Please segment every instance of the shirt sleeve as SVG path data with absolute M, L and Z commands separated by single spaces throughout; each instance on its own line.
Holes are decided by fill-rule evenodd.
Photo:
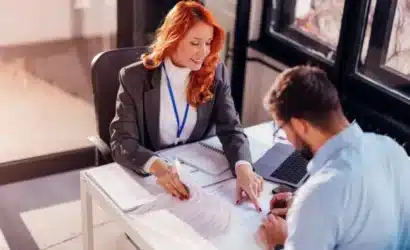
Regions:
M 215 77 L 218 84 L 215 85 L 215 99 L 212 119 L 215 124 L 216 134 L 221 142 L 232 172 L 235 176 L 235 166 L 237 162 L 243 160 L 251 163 L 251 156 L 249 146 L 249 142 L 247 137 L 240 122 L 239 115 L 236 110 L 232 96 L 229 77 L 226 66 L 221 63 L 217 68 Z
M 235 170 L 238 166 L 242 165 L 246 165 L 251 169 L 249 170 L 253 170 L 253 168 L 251 164 L 252 163 L 247 162 L 249 161 L 242 160 L 238 160 L 240 161 L 237 161 L 235 165 Z
M 158 159 L 160 158 L 158 157 L 154 155 L 155 156 L 150 157 L 148 161 L 143 165 L 143 169 L 146 173 L 150 173 L 150 169 L 151 169 L 153 163 Z
M 293 250 L 308 249 L 321 250 L 334 249 L 336 245 L 339 222 L 339 214 L 343 193 L 340 181 L 331 179 L 338 179 L 324 175 L 320 177 L 314 176 L 313 183 L 306 183 L 297 191 L 292 205 L 288 213 L 287 218 L 288 237 L 284 246 L 284 250 Z

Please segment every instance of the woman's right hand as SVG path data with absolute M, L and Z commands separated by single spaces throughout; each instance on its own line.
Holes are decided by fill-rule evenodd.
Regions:
M 169 193 L 181 200 L 185 200 L 189 199 L 188 189 L 185 184 L 182 183 L 177 172 L 177 170 L 174 166 L 170 167 L 165 163 L 160 160 L 156 160 L 150 170 L 153 175 L 156 176 L 156 182 L 161 186 Z

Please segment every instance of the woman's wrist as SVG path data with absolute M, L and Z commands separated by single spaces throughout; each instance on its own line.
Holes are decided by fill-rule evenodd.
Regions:
M 240 163 L 242 164 L 237 164 L 235 167 L 235 171 L 236 175 L 241 174 L 246 174 L 253 173 L 253 169 L 251 165 L 248 163 Z
M 161 176 L 168 172 L 169 171 L 169 167 L 168 166 L 165 162 L 160 159 L 158 159 L 154 161 L 150 169 L 150 173 L 157 177 Z

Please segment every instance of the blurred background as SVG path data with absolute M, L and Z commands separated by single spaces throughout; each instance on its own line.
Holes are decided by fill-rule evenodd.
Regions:
M 42 1 L 26 0 L 22 2 L 3 0 L 0 4 L 0 29 L 6 32 L 0 37 L 0 107 L 2 136 L 0 136 L 0 170 L 7 168 L 8 177 L 2 174 L 4 182 L 35 176 L 50 172 L 58 172 L 61 164 L 61 170 L 86 166 L 93 163 L 93 148 L 86 138 L 97 134 L 90 77 L 91 60 L 100 52 L 121 47 L 148 45 L 152 40 L 155 31 L 165 14 L 178 1 L 174 0 L 76 0 Z M 357 17 L 344 8 L 346 3 L 342 0 L 312 0 L 266 1 L 262 0 L 244 1 L 239 4 L 234 0 L 210 0 L 201 2 L 211 10 L 228 35 L 221 57 L 232 71 L 233 95 L 245 127 L 269 120 L 259 101 L 278 72 L 289 66 L 300 63 L 310 63 L 321 66 L 326 69 L 340 89 L 348 89 L 356 86 L 340 82 L 348 81 L 347 65 L 356 65 L 354 69 L 366 84 L 370 82 L 379 89 L 353 89 L 352 96 L 361 96 L 362 91 L 369 92 L 366 105 L 373 111 L 379 111 L 398 122 L 407 123 L 384 107 L 379 109 L 373 103 L 377 98 L 370 98 L 373 92 L 382 99 L 392 100 L 391 105 L 395 105 L 396 99 L 399 106 L 408 109 L 410 58 L 410 1 L 405 0 L 379 1 L 374 0 L 364 1 L 364 9 Z M 357 64 L 350 63 L 355 54 L 360 54 Z M 235 33 L 235 24 L 244 27 Z M 232 59 L 236 56 L 237 60 L 233 71 Z M 339 36 L 343 27 L 344 36 Z M 56 165 L 50 170 L 47 165 Z M 349 24 L 349 18 L 356 22 Z M 342 28 L 343 17 L 346 23 Z M 76 167 L 72 162 L 76 159 Z

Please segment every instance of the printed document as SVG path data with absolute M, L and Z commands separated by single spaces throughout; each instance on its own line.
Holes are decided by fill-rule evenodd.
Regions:
M 139 235 L 150 248 L 154 250 L 185 249 L 210 250 L 218 249 L 213 244 L 201 236 L 188 224 L 167 210 L 163 209 L 151 211 L 142 214 L 132 216 L 132 225 Z
M 216 196 L 209 193 L 200 187 L 194 185 L 186 184 L 188 186 L 190 194 L 190 199 L 182 201 L 168 194 L 159 195 L 155 201 L 143 205 L 132 212 L 133 215 L 144 214 L 154 211 L 161 210 L 166 210 L 189 225 L 204 238 L 208 239 L 225 233 L 229 228 L 231 220 L 231 205 L 224 200 Z M 161 223 L 154 216 L 151 220 Z

